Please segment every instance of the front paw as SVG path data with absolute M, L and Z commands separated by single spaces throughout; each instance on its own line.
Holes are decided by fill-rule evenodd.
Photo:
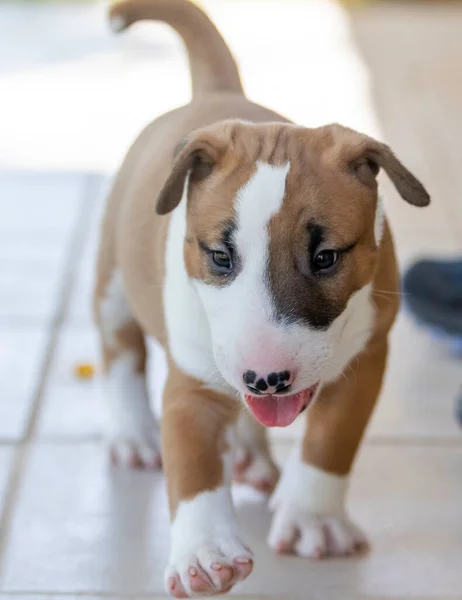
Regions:
M 272 492 L 278 480 L 279 475 L 279 471 L 269 454 L 257 449 L 246 449 L 243 445 L 237 449 L 234 465 L 234 481 L 252 486 L 259 491 L 268 494 Z
M 347 556 L 367 549 L 367 543 L 366 539 L 358 527 L 351 522 L 346 516 L 332 515 L 314 515 L 300 507 L 296 508 L 280 506 L 275 512 L 267 543 L 276 551 L 280 553 L 292 553 L 302 557 L 317 559 L 333 556 Z
M 184 598 L 199 595 L 214 595 L 226 593 L 238 582 L 246 579 L 253 569 L 252 554 L 240 541 L 235 535 L 222 533 L 213 539 L 204 540 L 190 548 L 183 546 L 179 553 L 174 553 L 165 574 L 165 585 L 167 593 L 177 598 Z
M 268 540 L 270 547 L 279 552 L 294 553 L 302 557 L 317 558 L 349 555 L 367 547 L 366 539 L 359 529 L 348 519 L 344 509 L 348 478 L 328 472 L 306 463 L 301 459 L 300 448 L 296 446 L 285 468 L 281 479 L 270 501 L 270 507 L 274 514 Z

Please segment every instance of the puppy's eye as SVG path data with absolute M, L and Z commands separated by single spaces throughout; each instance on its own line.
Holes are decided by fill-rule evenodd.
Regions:
M 326 270 L 330 268 L 337 262 L 338 256 L 338 252 L 331 250 L 321 250 L 314 258 L 312 262 L 314 271 L 316 272 Z
M 227 272 L 231 271 L 232 267 L 232 263 L 231 259 L 225 252 L 219 251 L 214 251 L 212 254 L 212 259 L 216 266 L 220 268 L 218 269 L 223 272 Z

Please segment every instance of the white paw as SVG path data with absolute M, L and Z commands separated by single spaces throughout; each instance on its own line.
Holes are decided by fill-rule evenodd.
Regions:
M 182 598 L 197 595 L 214 595 L 227 592 L 236 583 L 246 578 L 252 572 L 253 564 L 251 551 L 243 545 L 236 533 L 236 526 L 230 491 L 226 486 L 212 491 L 202 492 L 190 500 L 181 501 L 177 508 L 171 531 L 171 551 L 169 564 L 165 573 L 165 588 L 173 597 Z
M 247 484 L 262 492 L 268 493 L 272 492 L 278 480 L 279 472 L 276 466 L 269 455 L 258 450 L 251 451 L 241 446 L 237 449 L 234 465 L 234 481 Z
M 214 595 L 227 592 L 233 585 L 247 577 L 252 570 L 253 566 L 252 554 L 240 541 L 237 537 L 231 534 L 223 534 L 212 539 L 203 540 L 194 548 L 187 548 L 170 563 L 165 574 L 165 583 L 166 591 L 173 596 L 179 598 L 188 597 L 196 595 Z
M 365 538 L 358 528 L 349 520 L 345 513 L 344 505 L 348 482 L 347 478 L 324 471 L 302 461 L 299 446 L 295 446 L 294 451 L 285 467 L 280 481 L 270 501 L 270 508 L 274 513 L 268 540 L 269 546 L 279 552 L 291 552 L 303 557 L 318 558 L 329 556 L 348 555 L 365 548 L 366 544 Z
M 366 539 L 360 530 L 344 516 L 317 516 L 300 510 L 298 515 L 287 517 L 287 512 L 282 509 L 275 512 L 268 540 L 269 546 L 278 552 L 298 554 L 298 556 L 317 559 L 330 556 L 346 556 L 365 549 L 367 545 Z
M 115 464 L 123 467 L 136 468 L 157 469 L 161 468 L 162 463 L 161 458 L 161 454 L 156 442 L 145 438 L 141 440 L 139 439 L 135 440 L 132 438 L 120 437 L 109 441 L 109 445 L 111 461 Z
M 160 434 L 156 421 L 146 401 L 136 407 L 132 407 L 123 414 L 114 414 L 108 425 L 106 436 L 112 462 L 123 467 L 156 469 L 161 467 Z
M 161 467 L 160 436 L 159 429 L 151 410 L 149 404 L 144 376 L 136 372 L 133 366 L 134 358 L 127 352 L 115 361 L 105 381 L 105 392 L 107 412 L 106 430 L 105 435 L 112 461 L 120 466 L 138 468 L 157 468 Z
M 107 433 L 107 442 L 109 447 L 111 459 L 113 463 L 124 467 L 156 469 L 161 467 L 160 436 L 159 430 L 156 421 L 147 405 L 143 419 L 138 419 L 140 413 L 128 415 L 126 419 L 113 424 Z

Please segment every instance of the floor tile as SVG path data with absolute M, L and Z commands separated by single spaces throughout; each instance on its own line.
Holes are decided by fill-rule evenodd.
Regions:
M 96 273 L 97 250 L 100 239 L 100 234 L 101 222 L 104 212 L 107 194 L 108 194 L 111 182 L 110 178 L 102 178 L 93 203 L 93 213 L 90 221 L 82 254 L 79 258 L 76 268 L 75 283 L 66 316 L 66 322 L 80 326 L 93 324 L 92 301 L 94 284 Z
M 43 328 L 15 329 L 0 327 L 0 388 L 0 439 L 19 439 L 23 435 L 31 406 L 36 392 L 44 359 L 44 353 L 47 340 L 47 331 Z
M 38 263 L 34 261 L 21 262 L 12 260 L 7 264 L 0 266 L 0 324 L 31 324 L 50 323 L 56 311 L 60 290 L 60 284 L 64 266 L 64 260 L 67 253 L 67 248 L 60 248 L 59 253 L 60 259 L 54 266 L 52 262 Z
M 103 391 L 102 368 L 96 327 L 77 328 L 72 325 L 63 329 L 58 341 L 47 384 L 45 388 L 42 409 L 38 425 L 38 435 L 44 437 L 63 438 L 67 439 L 100 437 L 105 415 L 102 395 Z M 165 359 L 161 350 L 151 341 L 149 345 L 149 353 L 148 384 L 151 395 L 152 405 L 156 413 L 160 415 L 161 393 L 166 374 Z M 74 373 L 75 366 L 82 362 L 89 362 L 96 366 L 96 376 L 90 380 L 79 380 Z
M 0 323 L 21 322 L 43 322 L 52 319 L 60 289 L 60 283 L 68 253 L 70 240 L 79 217 L 80 204 L 85 192 L 86 177 L 79 174 L 0 172 Z
M 72 593 L 86 591 L 134 593 L 145 590 L 162 592 L 161 568 L 165 563 L 168 531 L 164 485 L 162 475 L 138 472 L 116 472 L 110 477 L 105 455 L 100 445 L 38 445 L 33 452 L 16 512 L 0 584 L 0 591 L 51 591 Z M 24 531 L 26 518 L 28 533 Z
M 402 313 L 398 319 L 391 336 L 391 351 L 384 385 L 377 409 L 370 425 L 368 434 L 371 438 L 386 437 L 405 439 L 420 438 L 452 438 L 462 440 L 462 432 L 454 417 L 455 399 L 462 386 L 461 358 L 450 354 L 448 349 L 429 335 L 426 330 L 417 327 Z
M 414 447 L 366 447 L 360 455 L 353 479 L 350 502 L 351 513 L 372 539 L 372 551 L 367 557 L 312 563 L 300 559 L 275 557 L 267 550 L 264 540 L 269 524 L 269 515 L 259 496 L 239 487 L 235 493 L 241 527 L 257 556 L 254 575 L 236 590 L 236 594 L 294 594 L 308 586 L 313 597 L 352 596 L 447 596 L 462 588 L 460 564 L 462 559 L 460 506 L 462 499 L 462 448 Z M 33 451 L 20 494 L 5 558 L 0 588 L 3 592 L 24 591 L 87 592 L 111 594 L 162 593 L 162 571 L 167 559 L 168 547 L 167 509 L 163 475 L 137 472 L 109 472 L 101 447 L 93 444 L 38 444 Z M 280 447 L 279 457 L 288 454 L 285 445 Z
M 45 231 L 20 231 L 13 228 L 9 228 L 1 231 L 0 244 L 0 265 L 8 264 L 11 260 L 20 263 L 25 263 L 29 262 L 37 264 L 41 264 L 46 263 L 52 267 L 60 264 L 61 259 L 60 252 L 62 248 L 64 236 L 58 235 L 50 235 Z
M 39 417 L 38 430 L 38 435 L 57 437 L 69 439 L 75 437 L 100 437 L 103 415 L 101 376 L 101 368 L 96 328 L 87 328 L 82 330 L 66 330 L 62 332 L 58 340 L 47 384 L 44 390 L 41 413 Z M 89 363 L 94 364 L 98 372 L 97 376 L 89 380 L 78 379 L 74 371 L 78 363 Z
M 80 201 L 85 189 L 86 179 L 84 174 L 8 171 L 0 171 L 0 213 L 3 217 L 0 221 L 0 230 L 31 233 L 35 235 L 39 233 L 66 238 L 73 226 L 77 215 Z

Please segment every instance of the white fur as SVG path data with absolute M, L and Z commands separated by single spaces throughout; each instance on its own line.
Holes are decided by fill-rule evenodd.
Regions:
M 228 384 L 224 381 L 216 366 L 213 354 L 209 327 L 203 306 L 195 288 L 188 276 L 184 261 L 184 241 L 186 230 L 186 217 L 188 181 L 186 181 L 182 200 L 173 213 L 170 221 L 166 249 L 166 271 L 163 298 L 165 309 L 165 315 L 170 351 L 175 361 L 184 372 L 200 380 L 208 382 L 210 386 L 220 391 L 230 391 Z
M 383 236 L 385 224 L 385 209 L 383 199 L 379 194 L 377 201 L 377 204 L 375 217 L 374 228 L 374 235 L 377 248 L 380 244 Z
M 99 310 L 101 322 L 102 332 L 106 343 L 113 346 L 115 345 L 114 333 L 132 320 L 132 314 L 126 298 L 121 271 L 114 271 L 111 279 L 106 288 L 104 297 L 100 300 Z
M 165 573 L 165 589 L 169 591 L 169 578 L 178 576 L 188 595 L 193 595 L 191 588 L 189 571 L 190 567 L 201 568 L 209 577 L 219 592 L 220 586 L 219 574 L 211 567 L 215 563 L 232 565 L 237 558 L 251 559 L 252 554 L 242 543 L 237 534 L 237 527 L 230 489 L 233 466 L 233 451 L 223 455 L 223 477 L 226 485 L 215 490 L 202 492 L 192 499 L 180 502 L 177 508 L 171 529 L 171 546 L 169 564 Z M 228 433 L 228 441 L 232 447 L 234 443 L 234 435 L 231 428 Z
M 145 377 L 135 370 L 137 356 L 132 350 L 124 353 L 113 361 L 111 368 L 105 379 L 104 386 L 107 413 L 106 430 L 106 437 L 116 461 L 124 466 L 131 466 L 134 461 L 141 462 L 144 466 L 151 467 L 158 466 L 160 454 L 160 441 L 158 429 L 149 405 Z
M 241 255 L 254 260 L 254 265 L 258 265 L 257 276 L 268 255 L 268 244 L 269 238 L 267 226 L 270 220 L 281 208 L 285 192 L 286 177 L 290 169 L 290 162 L 278 167 L 257 161 L 255 174 L 251 178 L 237 193 L 236 203 L 237 229 L 235 241 Z
M 330 353 L 330 360 L 323 365 L 321 380 L 325 382 L 331 382 L 337 379 L 346 367 L 366 346 L 373 330 L 376 313 L 372 298 L 372 284 L 368 284 L 350 296 L 344 311 L 333 322 L 325 334 L 325 340 L 329 347 Z
M 239 539 L 229 488 L 222 487 L 212 491 L 204 492 L 198 495 L 194 499 L 180 503 L 171 530 L 171 550 L 169 564 L 165 573 L 165 589 L 169 592 L 169 578 L 178 576 L 188 595 L 193 595 L 190 583 L 189 571 L 190 567 L 201 568 L 208 576 L 219 592 L 221 586 L 218 574 L 212 567 L 215 562 L 224 565 L 232 565 L 237 558 L 251 559 L 252 555 Z
M 293 550 L 301 556 L 316 558 L 330 554 L 339 555 L 353 552 L 356 546 L 364 542 L 364 538 L 357 528 L 351 523 L 346 515 L 344 505 L 348 482 L 348 478 L 331 474 L 303 462 L 301 458 L 300 445 L 297 443 L 271 500 L 270 507 L 275 512 L 268 539 L 269 545 L 275 549 Z
M 316 515 L 342 515 L 344 510 L 344 503 L 347 487 L 347 478 L 331 474 L 303 462 L 301 458 L 301 450 L 300 443 L 296 442 L 290 457 L 286 464 L 280 481 L 272 497 L 270 505 L 272 509 L 284 502 L 285 497 L 293 496 L 293 508 L 298 503 L 302 505 L 304 509 Z
M 285 192 L 285 181 L 290 168 L 289 163 L 281 167 L 274 167 L 258 161 L 256 171 L 252 177 L 237 193 L 236 202 L 237 229 L 235 235 L 235 243 L 243 266 L 242 270 L 231 284 L 222 288 L 206 285 L 201 282 L 196 283 L 210 325 L 216 362 L 227 381 L 237 389 L 243 391 L 242 374 L 249 369 L 268 373 L 275 370 L 284 370 L 290 367 L 286 364 L 274 366 L 278 359 L 284 363 L 285 353 L 281 337 L 277 328 L 270 325 L 274 308 L 270 294 L 266 284 L 265 274 L 269 249 L 268 223 L 281 207 Z M 226 309 L 225 318 L 223 312 L 224 305 Z M 273 361 L 271 366 L 267 363 Z

